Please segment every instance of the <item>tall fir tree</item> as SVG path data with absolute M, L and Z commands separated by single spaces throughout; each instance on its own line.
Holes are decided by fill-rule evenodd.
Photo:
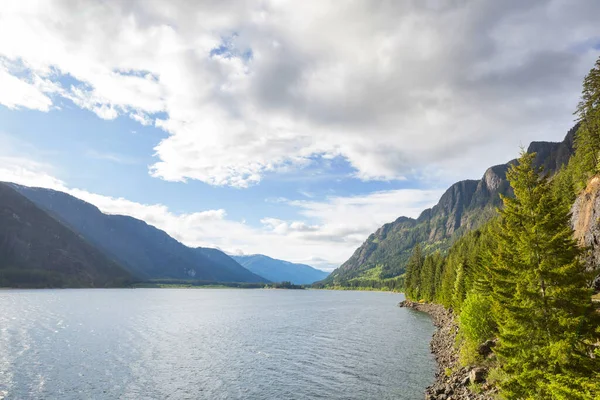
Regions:
M 600 57 L 584 79 L 581 98 L 575 113 L 579 122 L 579 126 L 575 140 L 576 153 L 570 162 L 568 167 L 573 178 L 573 184 L 576 191 L 578 191 L 585 187 L 588 178 L 594 174 L 600 172 Z
M 419 300 L 421 295 L 421 273 L 425 258 L 419 244 L 417 244 L 414 248 L 407 265 L 405 283 L 406 288 L 405 293 L 408 298 L 414 300 Z
M 496 352 L 507 378 L 500 384 L 505 397 L 512 399 L 593 399 L 600 395 L 598 386 L 594 381 L 600 371 L 600 360 L 590 356 L 598 339 L 598 315 L 593 309 L 585 268 L 579 260 L 580 252 L 569 224 L 569 214 L 552 193 L 549 182 L 533 165 L 535 154 L 522 153 L 518 163 L 510 168 L 507 177 L 514 190 L 514 198 L 503 197 L 504 205 L 496 235 L 497 247 L 492 255 L 490 284 L 499 331 L 499 343 Z

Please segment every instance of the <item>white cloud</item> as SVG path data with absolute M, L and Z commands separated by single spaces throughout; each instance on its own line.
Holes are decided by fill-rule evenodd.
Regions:
M 41 111 L 45 112 L 49 111 L 53 101 L 47 96 L 35 85 L 26 81 L 25 79 L 20 79 L 10 74 L 4 66 L 0 63 L 0 104 L 12 109 L 22 107 Z
M 61 180 L 56 178 L 49 173 L 53 168 L 46 164 L 37 162 L 20 157 L 0 156 L 0 181 L 18 183 L 29 186 L 39 187 L 59 190 L 66 189 L 65 185 Z
M 439 191 L 399 190 L 379 192 L 369 195 L 349 197 L 332 197 L 323 202 L 313 201 L 301 201 L 289 202 L 290 206 L 298 207 L 306 220 L 287 221 L 267 216 L 261 220 L 262 226 L 255 227 L 242 222 L 228 219 L 226 211 L 222 209 L 183 213 L 174 213 L 164 204 L 144 204 L 117 197 L 112 197 L 70 187 L 63 181 L 52 176 L 52 167 L 46 164 L 34 162 L 22 157 L 0 157 L 0 180 L 24 185 L 48 188 L 65 192 L 97 206 L 104 213 L 128 215 L 140 219 L 165 231 L 173 237 L 190 246 L 215 247 L 234 254 L 264 254 L 281 259 L 309 264 L 328 271 L 345 261 L 370 233 L 383 224 L 401 215 L 416 216 L 420 210 L 435 203 L 440 195 Z
M 398 179 L 418 173 L 426 165 L 434 175 L 459 176 L 481 174 L 486 166 L 512 158 L 519 144 L 535 139 L 557 139 L 570 127 L 582 77 L 598 55 L 597 44 L 600 37 L 596 16 L 600 13 L 598 1 L 549 0 L 536 2 L 385 2 L 355 1 L 341 7 L 339 2 L 318 0 L 298 2 L 267 0 L 204 2 L 152 0 L 122 2 L 49 0 L 45 1 L 24 0 L 3 5 L 0 21 L 0 56 L 23 64 L 33 76 L 55 84 L 62 73 L 81 82 L 56 93 L 107 120 L 124 114 L 145 125 L 153 123 L 170 134 L 155 148 L 157 160 L 150 171 L 153 176 L 172 181 L 195 179 L 211 184 L 244 187 L 260 182 L 264 174 L 302 166 L 317 158 L 345 157 L 361 179 Z M 19 89 L 0 93 L 0 103 L 12 108 L 21 106 L 47 111 L 52 104 L 44 89 L 5 71 L 0 71 L 0 82 Z

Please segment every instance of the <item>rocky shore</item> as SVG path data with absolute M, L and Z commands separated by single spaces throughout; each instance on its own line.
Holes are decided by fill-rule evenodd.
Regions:
M 487 372 L 484 368 L 476 368 L 461 367 L 458 361 L 458 353 L 454 346 L 458 329 L 454 314 L 439 304 L 419 303 L 405 300 L 399 303 L 399 307 L 411 308 L 429 314 L 432 318 L 434 324 L 437 328 L 430 343 L 430 348 L 435 357 L 438 365 L 435 382 L 425 390 L 425 400 L 453 400 L 457 399 L 486 400 L 493 399 L 495 389 L 484 383 Z M 470 389 L 477 383 L 477 388 L 480 393 L 475 393 Z

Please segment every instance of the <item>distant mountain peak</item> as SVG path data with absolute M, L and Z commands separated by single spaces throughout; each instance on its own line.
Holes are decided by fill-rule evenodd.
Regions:
M 231 256 L 242 265 L 251 271 L 274 282 L 279 282 L 288 281 L 294 284 L 310 284 L 323 279 L 328 276 L 328 273 L 305 264 L 292 263 L 288 261 L 276 259 L 262 254 L 255 254 L 251 255 Z

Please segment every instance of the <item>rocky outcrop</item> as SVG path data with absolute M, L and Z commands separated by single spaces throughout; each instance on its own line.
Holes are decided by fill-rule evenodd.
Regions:
M 487 222 L 495 213 L 495 208 L 501 205 L 500 195 L 511 195 L 511 189 L 506 179 L 506 173 L 513 160 L 506 164 L 490 167 L 480 180 L 467 180 L 455 183 L 442 196 L 437 205 L 424 211 L 417 219 L 402 217 L 391 223 L 385 224 L 369 237 L 342 266 L 335 270 L 323 283 L 327 284 L 343 282 L 360 276 L 366 271 L 377 266 L 382 266 L 382 278 L 392 277 L 402 273 L 415 245 L 420 244 L 430 251 L 447 249 L 454 240 L 469 230 L 475 229 Z M 536 153 L 535 164 L 551 175 L 568 161 L 573 152 L 573 139 L 577 127 L 573 127 L 568 133 L 563 141 L 558 143 L 546 142 L 532 142 L 527 151 Z
M 434 324 L 437 328 L 430 343 L 430 348 L 436 359 L 437 363 L 436 381 L 426 389 L 425 400 L 456 400 L 460 399 L 481 400 L 493 399 L 497 392 L 496 388 L 486 383 L 487 372 L 486 368 L 476 367 L 472 368 L 460 367 L 458 360 L 458 354 L 455 348 L 455 343 L 458 327 L 452 310 L 448 310 L 439 304 L 419 303 L 405 300 L 398 306 L 410 308 L 429 314 L 432 318 Z M 480 385 L 481 393 L 474 393 L 469 389 L 472 383 Z M 493 343 L 488 343 L 489 348 L 493 347 Z
M 572 216 L 571 221 L 575 236 L 581 246 L 585 247 L 584 259 L 586 264 L 587 270 L 595 274 L 595 278 L 593 284 L 596 290 L 600 290 L 600 176 L 595 176 L 589 181 L 587 186 L 583 192 L 578 196 L 571 209 Z

